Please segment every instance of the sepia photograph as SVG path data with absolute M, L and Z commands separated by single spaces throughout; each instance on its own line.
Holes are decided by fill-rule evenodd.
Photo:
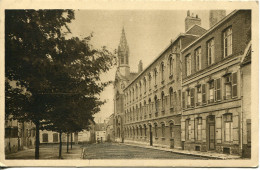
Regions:
M 1 29 L 2 66 L 1 75 L 1 123 L 1 166 L 64 166 L 151 167 L 171 167 L 176 166 L 187 167 L 216 166 L 229 167 L 258 166 L 258 33 L 258 3 L 243 2 L 249 6 L 244 8 L 241 4 L 228 7 L 221 5 L 208 7 L 203 3 L 199 9 L 190 5 L 172 8 L 158 8 L 154 2 L 155 8 L 136 8 L 128 4 L 128 8 L 122 8 L 122 3 L 116 6 L 102 8 L 98 6 L 82 7 L 81 4 L 69 6 L 66 0 L 64 7 L 59 3 L 60 7 L 55 5 L 51 8 L 30 6 L 21 8 L 17 5 L 12 7 L 11 3 L 1 10 Z

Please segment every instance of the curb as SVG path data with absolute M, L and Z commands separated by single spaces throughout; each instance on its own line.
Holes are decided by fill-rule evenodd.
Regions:
M 190 155 L 197 156 L 205 158 L 212 158 L 222 160 L 230 160 L 234 159 L 233 160 L 237 158 L 225 158 L 216 156 L 204 155 L 189 153 L 178 152 L 173 150 L 163 149 L 165 148 L 153 147 L 149 147 L 141 145 L 136 145 L 129 143 L 120 143 L 120 144 L 132 146 L 145 148 L 150 149 L 159 150 L 169 152 L 180 154 L 185 155 Z

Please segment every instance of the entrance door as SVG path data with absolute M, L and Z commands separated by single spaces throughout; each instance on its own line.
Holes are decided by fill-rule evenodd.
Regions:
M 150 146 L 154 145 L 153 144 L 152 130 L 152 126 L 150 125 L 149 124 L 150 136 Z
M 214 150 L 215 148 L 215 116 L 209 116 L 208 119 L 208 140 L 209 150 Z

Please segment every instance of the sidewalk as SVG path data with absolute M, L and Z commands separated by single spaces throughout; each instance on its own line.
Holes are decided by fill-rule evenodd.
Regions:
M 139 145 L 131 143 L 121 143 L 119 144 L 125 145 L 141 147 L 146 148 L 159 150 L 164 151 L 175 153 L 183 154 L 188 155 L 193 155 L 208 158 L 212 158 L 225 160 L 236 159 L 242 159 L 241 157 L 237 155 L 233 155 L 223 154 L 212 152 L 208 152 L 192 151 L 176 149 L 172 149 L 159 147 L 154 146 L 142 145 L 139 144 Z
M 40 145 L 40 159 L 60 159 L 58 158 L 59 152 L 59 145 L 57 144 L 53 145 Z M 73 145 L 72 150 L 71 150 L 69 146 L 69 153 L 67 153 L 67 149 L 65 144 L 63 144 L 62 149 L 62 159 L 81 159 L 82 150 L 81 145 Z M 6 155 L 6 159 L 35 159 L 35 149 L 28 149 L 20 151 L 13 153 Z

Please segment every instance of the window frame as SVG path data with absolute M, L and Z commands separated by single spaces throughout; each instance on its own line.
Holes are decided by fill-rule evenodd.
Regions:
M 223 52 L 224 52 L 223 54 L 224 58 L 225 58 L 233 54 L 233 41 L 232 43 L 233 39 L 233 33 L 232 26 L 227 27 L 224 31 L 223 29 Z

